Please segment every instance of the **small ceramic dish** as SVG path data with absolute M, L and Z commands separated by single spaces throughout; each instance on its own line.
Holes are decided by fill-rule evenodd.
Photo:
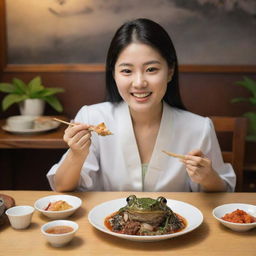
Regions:
M 5 212 L 9 219 L 11 226 L 15 229 L 24 229 L 28 227 L 30 225 L 33 213 L 34 213 L 34 208 L 31 206 L 26 205 L 22 206 L 15 206 L 10 208 Z
M 252 223 L 235 223 L 223 220 L 222 218 L 225 214 L 230 213 L 239 209 L 244 211 L 255 218 L 256 218 L 256 206 L 254 205 L 238 203 L 232 203 L 230 204 L 226 204 L 219 206 L 214 209 L 213 209 L 212 213 L 216 220 L 217 220 L 222 224 L 232 230 L 240 232 L 247 231 L 256 227 L 256 222 Z
M 12 129 L 21 129 L 25 130 L 28 129 L 32 129 L 34 125 L 35 118 L 34 116 L 18 115 L 16 116 L 12 116 L 8 118 L 7 119 L 6 121 L 8 126 Z
M 79 227 L 77 223 L 72 221 L 64 220 L 54 220 L 56 221 L 52 221 L 45 224 L 41 227 L 41 231 L 44 236 L 46 239 L 52 246 L 57 247 L 61 247 L 65 245 L 71 241 L 75 235 Z
M 42 213 L 44 215 L 51 219 L 64 219 L 68 217 L 74 213 L 81 205 L 82 203 L 81 199 L 75 196 L 67 195 L 51 195 L 53 196 L 49 196 L 41 198 L 36 201 L 34 205 L 35 209 Z M 49 203 L 53 203 L 58 201 L 60 200 L 64 201 L 73 207 L 69 209 L 56 211 L 46 210 Z

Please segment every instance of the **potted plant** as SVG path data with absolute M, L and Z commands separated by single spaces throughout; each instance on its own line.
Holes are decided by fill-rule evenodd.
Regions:
M 232 99 L 231 103 L 244 102 L 248 102 L 254 106 L 256 106 L 256 81 L 253 80 L 247 77 L 243 77 L 245 78 L 241 81 L 237 81 L 236 84 L 242 86 L 251 92 L 251 96 L 247 98 L 241 97 L 236 98 Z M 251 111 L 250 112 L 246 112 L 243 116 L 247 117 L 249 121 L 248 129 L 248 133 L 247 140 L 252 141 L 256 141 L 256 111 Z
M 8 94 L 3 98 L 2 107 L 3 111 L 7 110 L 11 106 L 16 103 L 20 104 L 19 105 L 20 109 L 22 115 L 41 115 L 43 114 L 45 102 L 49 104 L 52 108 L 59 112 L 63 112 L 63 107 L 55 95 L 55 94 L 65 91 L 61 88 L 46 88 L 42 83 L 41 78 L 38 76 L 31 80 L 28 84 L 24 83 L 22 80 L 15 78 L 12 81 L 12 83 L 0 83 L 0 91 Z

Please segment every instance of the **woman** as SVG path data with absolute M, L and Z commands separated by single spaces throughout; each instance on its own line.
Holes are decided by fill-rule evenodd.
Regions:
M 201 117 L 184 110 L 179 92 L 178 75 L 178 64 L 175 50 L 171 40 L 167 33 L 159 24 L 147 19 L 139 19 L 125 23 L 119 28 L 113 38 L 109 49 L 106 64 L 106 82 L 108 94 L 108 102 L 83 107 L 78 113 L 75 119 L 77 125 L 68 127 L 65 132 L 64 139 L 70 148 L 58 164 L 54 165 L 47 175 L 52 188 L 58 191 L 87 190 L 167 191 L 233 191 L 235 184 L 235 174 L 230 164 L 223 163 L 220 149 L 212 123 L 209 118 Z M 89 125 L 96 125 L 103 121 L 114 135 L 102 137 L 88 131 Z M 181 161 L 163 154 L 162 149 L 186 155 L 185 159 Z

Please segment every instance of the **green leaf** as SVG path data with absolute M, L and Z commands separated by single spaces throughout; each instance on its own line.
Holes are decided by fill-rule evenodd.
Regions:
M 249 99 L 241 97 L 237 97 L 239 98 L 235 98 L 231 100 L 231 103 L 244 102 L 250 101 L 249 100 Z
M 248 127 L 248 135 L 256 135 L 256 113 L 254 112 L 247 112 L 243 115 L 248 118 L 249 122 Z
M 13 81 L 13 85 L 14 85 L 16 89 L 16 93 L 21 94 L 28 94 L 28 88 L 26 84 L 21 80 L 16 78 L 14 78 Z
M 5 96 L 2 102 L 2 107 L 4 111 L 9 108 L 9 107 L 15 103 L 18 103 L 26 99 L 27 97 L 26 95 L 12 94 L 8 94 L 10 95 Z
M 49 96 L 42 98 L 54 109 L 59 112 L 62 112 L 63 110 L 63 108 L 59 100 L 54 96 Z
M 253 95 L 255 98 L 256 96 L 256 82 L 253 80 L 247 77 L 244 77 L 244 80 L 236 82 L 236 84 L 240 85 L 244 87 L 250 91 Z
M 256 98 L 249 98 L 249 101 L 254 105 L 256 105 Z
M 15 92 L 15 86 L 13 84 L 7 83 L 0 83 L 0 91 L 3 92 L 7 93 L 11 93 Z
M 46 88 L 42 91 L 38 92 L 37 96 L 38 95 L 40 97 L 44 97 L 53 95 L 59 93 L 64 92 L 64 89 L 60 88 Z
M 33 95 L 43 90 L 44 90 L 44 86 L 42 85 L 41 78 L 38 76 L 36 77 L 30 81 L 28 85 L 29 91 L 29 96 L 32 97 L 33 97 Z

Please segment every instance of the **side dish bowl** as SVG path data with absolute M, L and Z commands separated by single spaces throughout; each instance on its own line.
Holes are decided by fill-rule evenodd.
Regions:
M 74 213 L 81 205 L 82 203 L 81 199 L 75 196 L 67 195 L 51 195 L 53 196 L 49 196 L 41 198 L 36 201 L 34 205 L 35 209 L 42 213 L 44 215 L 51 219 L 64 219 L 68 217 Z M 62 200 L 66 202 L 70 205 L 72 206 L 72 208 L 64 210 L 56 211 L 52 211 L 46 210 L 46 209 L 49 204 L 49 203 L 53 203 L 60 200 Z
M 71 241 L 75 235 L 75 234 L 77 231 L 79 226 L 78 225 L 76 222 L 65 220 L 54 220 L 56 221 L 52 221 L 45 224 L 41 227 L 41 232 L 49 243 L 53 246 L 56 247 L 61 247 L 65 245 Z M 54 233 L 48 233 L 47 231 L 56 227 L 60 227 L 61 226 L 69 227 L 71 231 L 69 232 L 56 234 Z
M 222 219 L 223 216 L 228 213 L 231 213 L 236 210 L 239 209 L 244 211 L 255 218 L 256 218 L 256 206 L 254 205 L 239 203 L 233 203 L 229 204 L 226 204 L 219 206 L 214 209 L 213 209 L 212 213 L 215 219 L 225 226 L 234 231 L 242 232 L 247 231 L 256 227 L 256 222 L 252 223 L 236 223 L 227 221 Z

